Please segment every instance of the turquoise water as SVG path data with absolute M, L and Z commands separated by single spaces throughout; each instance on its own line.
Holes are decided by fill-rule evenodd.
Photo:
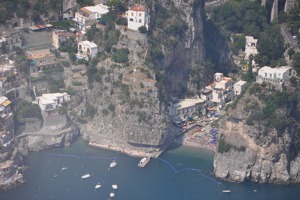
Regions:
M 152 161 L 144 168 L 136 167 L 140 159 L 127 156 L 123 154 L 88 147 L 85 143 L 79 140 L 73 144 L 71 148 L 61 148 L 53 149 L 37 153 L 31 153 L 27 160 L 28 169 L 25 174 L 26 183 L 14 190 L 0 193 L 0 200 L 4 200 L 63 199 L 81 200 L 88 199 L 92 200 L 97 199 L 109 199 L 109 193 L 113 191 L 111 184 L 118 184 L 118 190 L 116 190 L 114 199 L 131 200 L 207 200 L 223 199 L 264 200 L 266 199 L 279 200 L 287 199 L 292 200 L 300 200 L 300 185 L 285 186 L 271 185 L 263 185 L 252 183 L 246 183 L 240 184 L 220 182 L 211 175 L 213 159 L 213 154 L 208 151 L 184 147 L 176 148 L 172 148 L 165 152 L 161 157 L 164 161 L 157 159 Z M 115 168 L 108 170 L 109 164 L 114 157 L 118 163 Z M 81 180 L 81 176 L 87 173 L 93 174 L 90 178 L 85 180 Z M 99 190 L 95 190 L 94 186 L 99 182 L 103 185 Z M 225 189 L 231 190 L 231 194 L 222 194 L 221 191 Z M 67 166 L 67 170 L 60 170 Z M 196 171 L 192 169 L 198 169 L 201 171 Z M 172 167 L 168 164 L 166 162 L 170 163 Z

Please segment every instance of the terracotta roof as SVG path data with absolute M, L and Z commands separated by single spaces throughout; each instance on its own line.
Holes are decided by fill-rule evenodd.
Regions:
M 92 14 L 92 12 L 84 7 L 80 9 L 81 11 L 87 13 L 88 14 Z
M 132 7 L 128 10 L 135 11 L 140 11 L 145 12 L 146 10 L 147 9 L 143 6 L 135 6 L 133 7 Z

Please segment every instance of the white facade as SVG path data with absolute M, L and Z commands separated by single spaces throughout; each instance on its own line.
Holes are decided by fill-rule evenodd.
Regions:
M 220 106 L 218 105 L 222 106 L 227 102 L 232 101 L 234 97 L 233 87 L 233 83 L 231 78 L 227 77 L 224 76 L 223 73 L 215 73 L 213 83 L 212 83 L 205 88 L 212 91 L 212 97 L 211 101 L 213 105 Z M 210 107 L 210 102 L 209 105 Z
M 257 48 L 257 43 L 258 39 L 254 39 L 254 37 L 250 36 L 246 36 L 245 39 L 246 37 L 245 53 L 246 54 L 245 57 L 246 60 L 249 60 L 249 57 L 252 53 L 252 55 L 256 55 L 258 52 L 256 46 Z
M 78 43 L 78 49 L 77 58 L 79 59 L 83 59 L 88 60 L 93 58 L 97 55 L 98 51 L 98 48 L 96 44 L 92 42 L 88 41 L 83 41 Z
M 10 52 L 16 47 L 20 47 L 22 46 L 22 42 L 23 38 L 19 31 L 20 30 L 12 29 L 3 29 L 5 30 L 0 30 L 0 46 L 2 46 L 2 50 L 4 50 L 7 52 L 3 52 L 1 53 L 6 53 Z
M 277 83 L 281 84 L 284 80 L 291 76 L 291 67 L 287 66 L 277 67 L 279 68 L 273 68 L 266 66 L 264 66 L 258 70 L 258 76 L 256 77 L 256 81 L 260 83 L 265 82 L 273 83 Z
M 47 94 L 43 94 L 42 96 L 38 97 L 37 98 L 37 102 L 40 107 L 42 111 L 49 111 L 54 110 L 62 103 L 70 101 L 70 95 L 69 95 L 66 93 L 49 93 Z
M 246 81 L 241 81 L 241 80 L 237 82 L 234 84 L 234 92 L 235 96 L 238 96 L 239 95 L 245 90 L 247 83 Z
M 196 99 L 183 99 L 179 100 L 179 102 L 169 107 L 169 115 L 172 117 L 178 117 L 182 118 L 187 117 L 191 117 L 196 113 L 198 114 L 204 106 L 204 100 L 198 98 Z
M 144 26 L 148 29 L 148 25 L 150 21 L 150 17 L 145 7 L 143 6 L 136 6 L 129 8 L 129 9 L 127 13 L 128 27 L 128 29 L 134 30 L 138 30 L 139 27 Z
M 102 17 L 102 15 L 106 14 L 109 10 L 108 6 L 101 4 L 100 4 L 93 6 L 89 6 L 81 8 L 78 12 L 75 13 L 75 15 L 74 22 L 75 20 L 78 24 L 79 28 L 83 31 L 85 31 L 89 29 L 92 25 L 96 23 L 97 19 Z

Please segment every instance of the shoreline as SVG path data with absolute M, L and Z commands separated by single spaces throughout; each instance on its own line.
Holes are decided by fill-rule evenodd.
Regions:
M 159 157 L 160 154 L 164 152 L 165 149 L 154 152 L 147 152 L 140 150 L 136 150 L 124 147 L 108 145 L 99 144 L 97 143 L 89 142 L 86 144 L 91 147 L 104 149 L 108 150 L 122 153 L 133 157 L 137 157 L 141 158 L 144 157 Z

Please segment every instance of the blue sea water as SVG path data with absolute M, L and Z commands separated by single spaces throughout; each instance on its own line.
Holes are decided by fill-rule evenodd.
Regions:
M 113 199 L 126 200 L 213 200 L 226 199 L 259 200 L 264 200 L 268 199 L 277 200 L 300 200 L 300 185 L 294 185 L 284 186 L 267 184 L 245 183 L 240 184 L 223 182 L 215 179 L 211 173 L 213 169 L 213 154 L 207 150 L 183 147 L 172 147 L 163 154 L 160 159 L 152 159 L 148 165 L 144 168 L 137 167 L 140 158 L 134 158 L 120 153 L 97 149 L 88 147 L 83 141 L 79 140 L 69 148 L 60 148 L 48 150 L 37 153 L 31 153 L 27 159 L 26 163 L 29 167 L 25 174 L 26 183 L 11 191 L 5 192 L 0 192 L 0 200 L 15 200 L 54 199 L 61 200 L 65 199 L 76 200 L 84 200 L 109 199 L 109 193 L 113 191 L 111 184 L 117 184 L 118 188 Z M 117 166 L 109 170 L 108 169 L 112 159 L 116 160 Z M 90 178 L 83 180 L 80 177 L 87 173 L 93 174 Z M 99 181 L 102 186 L 99 190 L 95 190 L 94 187 Z M 231 193 L 226 194 L 222 194 L 222 190 L 231 190 Z M 63 166 L 68 169 L 62 170 Z

